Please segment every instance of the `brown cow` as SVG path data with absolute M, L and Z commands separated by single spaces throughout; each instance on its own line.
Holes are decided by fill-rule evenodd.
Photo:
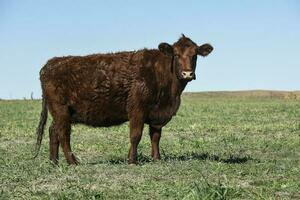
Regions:
M 190 39 L 183 35 L 180 39 L 172 45 L 165 43 L 159 44 L 158 49 L 146 49 L 135 51 L 83 56 L 76 56 L 56 57 L 49 60 L 40 72 L 40 77 L 43 95 L 41 116 L 37 132 L 36 156 L 40 148 L 48 111 L 52 114 L 53 120 L 49 129 L 50 145 L 50 160 L 56 164 L 58 163 L 58 152 L 60 143 L 66 159 L 69 164 L 77 164 L 77 160 L 71 150 L 70 142 L 71 124 L 80 123 L 96 127 L 107 127 L 121 124 L 129 120 L 130 134 L 130 147 L 128 157 L 128 163 L 137 163 L 137 147 L 141 139 L 144 123 L 149 124 L 153 160 L 160 159 L 159 146 L 162 127 L 166 125 L 176 113 L 180 104 L 180 97 L 188 82 L 196 78 L 195 72 L 197 55 L 206 56 L 214 49 L 209 43 L 199 46 Z

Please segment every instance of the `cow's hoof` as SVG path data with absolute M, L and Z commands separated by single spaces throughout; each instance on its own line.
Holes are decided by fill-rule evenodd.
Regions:
M 158 158 L 152 158 L 152 161 L 154 162 L 158 162 L 162 159 Z
M 68 161 L 68 164 L 71 165 L 78 165 L 80 163 L 76 160 L 78 159 L 75 159 L 71 161 Z
M 135 160 L 128 160 L 128 165 L 137 165 L 139 163 Z
M 58 166 L 59 162 L 58 159 L 52 159 L 50 158 L 49 162 L 50 160 L 50 164 L 52 164 L 54 166 Z
M 67 158 L 67 163 L 70 165 L 78 165 L 79 163 L 79 162 L 73 153 L 70 153 Z
M 152 161 L 157 162 L 155 161 L 160 161 L 161 159 L 160 155 L 159 154 L 155 156 L 152 156 Z

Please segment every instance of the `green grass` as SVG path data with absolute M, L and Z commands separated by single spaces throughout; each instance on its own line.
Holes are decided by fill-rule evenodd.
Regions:
M 300 199 L 300 101 L 277 98 L 259 97 L 242 97 L 186 95 L 183 99 L 179 112 L 163 130 L 161 144 L 162 160 L 158 162 L 151 162 L 148 128 L 145 128 L 142 140 L 139 146 L 139 166 L 127 165 L 127 152 L 129 147 L 128 124 L 110 128 L 92 128 L 81 125 L 73 126 L 72 143 L 74 152 L 81 161 L 79 166 L 68 166 L 62 154 L 60 154 L 60 167 L 53 167 L 48 160 L 48 132 L 45 133 L 40 156 L 36 159 L 32 159 L 35 140 L 35 130 L 38 122 L 41 106 L 41 101 L 0 101 L 0 199 L 178 199 Z

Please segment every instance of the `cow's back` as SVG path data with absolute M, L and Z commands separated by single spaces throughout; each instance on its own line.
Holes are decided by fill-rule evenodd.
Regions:
M 60 57 L 49 60 L 45 66 L 41 69 L 40 76 L 42 84 L 43 94 L 49 107 L 51 113 L 51 104 L 61 104 L 67 106 L 70 112 L 72 123 L 83 123 L 95 126 L 109 126 L 119 124 L 128 120 L 126 108 L 128 93 L 137 73 L 137 64 L 131 61 L 134 52 L 124 52 L 115 54 L 99 54 L 81 57 L 77 56 Z

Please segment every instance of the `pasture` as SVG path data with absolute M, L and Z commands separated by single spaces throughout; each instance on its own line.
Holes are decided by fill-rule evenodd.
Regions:
M 18 100 L 0 101 L 0 199 L 300 199 L 300 101 L 296 98 L 284 98 L 279 95 L 233 95 L 204 93 L 202 94 L 185 94 L 182 98 L 182 103 L 178 113 L 163 130 L 161 145 L 162 161 L 152 162 L 150 158 L 150 144 L 147 125 L 145 126 L 142 140 L 138 148 L 139 152 L 139 165 L 127 165 L 127 156 L 129 145 L 129 139 L 128 124 L 109 128 L 93 128 L 81 125 L 73 125 L 72 144 L 73 150 L 80 161 L 80 166 L 68 166 L 60 151 L 60 164 L 57 168 L 49 163 L 48 128 L 44 138 L 40 154 L 36 160 L 32 159 L 34 146 L 36 138 L 35 132 L 40 114 L 41 102 L 37 100 Z

